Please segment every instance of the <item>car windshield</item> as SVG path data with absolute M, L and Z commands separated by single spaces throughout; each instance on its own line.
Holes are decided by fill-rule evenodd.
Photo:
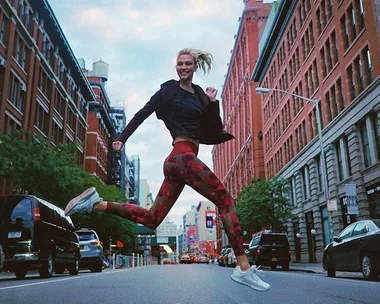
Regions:
M 97 239 L 96 235 L 94 233 L 90 232 L 85 232 L 87 233 L 79 232 L 81 233 L 77 233 L 79 237 L 80 242 L 81 241 L 85 241 Z
M 288 244 L 287 237 L 284 235 L 277 235 L 263 234 L 261 237 L 260 245 L 284 245 L 288 246 Z

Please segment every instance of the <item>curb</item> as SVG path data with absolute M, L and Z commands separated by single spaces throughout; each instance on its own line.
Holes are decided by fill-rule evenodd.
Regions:
M 298 271 L 302 272 L 311 273 L 323 274 L 325 273 L 324 271 L 320 271 L 308 269 L 292 268 L 288 269 L 291 271 Z

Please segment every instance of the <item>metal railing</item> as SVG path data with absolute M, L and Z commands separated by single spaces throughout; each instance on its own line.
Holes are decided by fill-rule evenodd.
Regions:
M 136 254 L 134 253 L 130 256 L 127 255 L 113 254 L 111 259 L 109 261 L 109 266 L 108 268 L 116 269 L 131 268 L 135 268 L 149 266 L 158 264 L 158 258 L 156 257 L 148 256 L 140 254 Z

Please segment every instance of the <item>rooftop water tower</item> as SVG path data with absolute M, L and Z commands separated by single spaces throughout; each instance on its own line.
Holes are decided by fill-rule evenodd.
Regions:
M 99 61 L 94 62 L 92 66 L 92 70 L 91 75 L 97 77 L 101 77 L 104 82 L 107 82 L 108 78 L 108 74 L 109 64 L 100 59 Z

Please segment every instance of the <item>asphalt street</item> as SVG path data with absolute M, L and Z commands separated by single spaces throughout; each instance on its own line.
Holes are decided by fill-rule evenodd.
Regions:
M 282 303 L 313 303 L 317 304 L 340 303 L 345 304 L 356 303 L 380 303 L 380 282 L 369 282 L 362 279 L 355 279 L 342 277 L 336 278 L 329 278 L 322 274 L 318 274 L 280 270 L 276 271 L 264 270 L 265 280 L 271 284 L 272 288 L 267 292 L 257 292 L 234 282 L 229 278 L 233 268 L 226 268 L 215 265 L 161 265 L 133 269 L 117 270 L 108 269 L 98 274 L 83 271 L 77 276 L 71 276 L 67 274 L 57 275 L 50 279 L 40 279 L 37 273 L 30 274 L 23 280 L 16 280 L 13 275 L 6 275 L 0 276 L 0 303 L 15 304 L 44 303 L 48 304 L 55 303 L 66 304 L 95 303 L 162 304 L 197 304 L 202 303 L 215 304 Z

